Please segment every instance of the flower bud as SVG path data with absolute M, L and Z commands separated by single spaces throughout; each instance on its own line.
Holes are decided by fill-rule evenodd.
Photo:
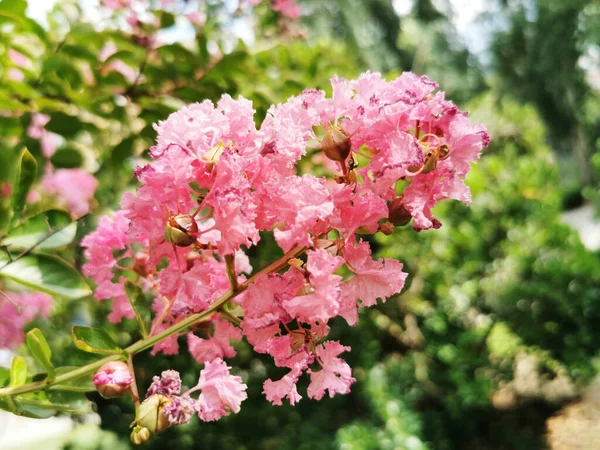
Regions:
M 351 144 L 348 134 L 341 128 L 332 124 L 326 131 L 324 138 L 322 140 L 322 149 L 326 156 L 328 158 L 334 161 L 342 162 L 346 160 L 350 152 Z
M 105 398 L 114 398 L 124 395 L 130 387 L 133 381 L 129 368 L 126 363 L 119 361 L 112 361 L 101 366 L 93 377 L 93 382 L 96 386 L 97 391 Z
M 132 432 L 130 436 L 131 441 L 136 445 L 140 445 L 144 443 L 148 440 L 150 436 L 150 432 L 147 428 L 138 426 L 136 426 Z
M 388 205 L 389 215 L 389 221 L 396 226 L 401 226 L 405 225 L 409 223 L 412 217 L 409 211 L 405 207 L 403 203 L 403 196 L 399 196 L 390 201 Z
M 141 403 L 138 409 L 137 421 L 137 425 L 147 429 L 151 432 L 156 433 L 161 431 L 170 425 L 168 418 L 163 412 L 163 409 L 172 402 L 169 397 L 161 394 L 154 394 Z
M 394 233 L 395 227 L 391 222 L 387 221 L 382 223 L 378 226 L 378 231 L 382 232 L 384 235 L 388 236 Z
M 191 215 L 185 214 L 180 214 L 182 215 L 173 216 L 169 218 L 164 234 L 164 240 L 179 247 L 186 247 L 193 244 L 196 240 L 195 234 L 198 232 L 198 226 L 195 220 Z

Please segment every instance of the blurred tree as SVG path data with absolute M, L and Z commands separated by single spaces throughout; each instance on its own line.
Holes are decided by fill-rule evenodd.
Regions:
M 494 69 L 501 81 L 502 92 L 521 100 L 534 103 L 548 126 L 552 146 L 562 153 L 572 153 L 579 172 L 581 184 L 593 184 L 596 177 L 590 163 L 595 141 L 600 137 L 600 111 L 597 94 L 586 80 L 585 58 L 598 51 L 600 44 L 600 12 L 596 0 L 515 0 L 501 3 L 509 27 L 496 35 L 492 49 L 494 57 Z M 587 68 L 592 74 L 599 69 L 598 61 L 587 60 L 596 66 Z

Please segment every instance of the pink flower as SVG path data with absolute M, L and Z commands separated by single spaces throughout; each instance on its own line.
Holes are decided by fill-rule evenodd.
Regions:
M 463 180 L 457 176 L 456 172 L 452 171 L 446 166 L 427 174 L 423 174 L 416 176 L 408 187 L 404 190 L 404 205 L 414 218 L 414 228 L 418 230 L 424 230 L 432 228 L 438 228 L 442 225 L 438 220 L 434 218 L 431 212 L 432 209 L 438 201 L 446 199 L 454 199 L 462 201 L 466 204 L 470 204 L 471 198 L 469 189 L 465 184 Z
M 24 333 L 23 329 L 26 325 L 37 317 L 45 318 L 49 316 L 54 302 L 52 298 L 48 294 L 37 292 L 18 293 L 7 291 L 0 293 L 0 316 L 2 319 L 0 322 L 0 348 L 14 349 L 20 344 L 24 342 Z
M 131 6 L 132 0 L 102 0 L 102 5 L 107 8 L 112 9 L 119 9 L 126 8 Z
M 54 172 L 46 172 L 41 182 L 42 188 L 49 194 L 57 196 L 58 202 L 68 208 L 73 216 L 77 217 L 81 217 L 89 212 L 90 204 L 97 186 L 98 182 L 93 176 L 80 169 L 58 169 Z
M 179 395 L 182 385 L 179 373 L 174 370 L 168 370 L 162 372 L 160 377 L 156 376 L 153 377 L 153 381 L 147 392 L 146 397 L 156 394 L 170 395 Z
M 301 13 L 299 5 L 297 4 L 297 0 L 273 0 L 273 10 L 291 18 L 295 19 L 299 17 Z
M 273 187 L 262 200 L 262 208 L 263 226 L 269 228 L 273 224 L 277 224 L 274 233 L 275 238 L 280 247 L 285 251 L 289 251 L 294 245 L 311 245 L 311 234 L 315 229 L 320 221 L 325 221 L 333 212 L 333 202 L 330 194 L 322 181 L 308 174 L 301 177 L 294 176 L 286 178 L 278 187 Z
M 322 249 L 307 251 L 308 258 L 307 269 L 309 275 L 310 287 L 307 294 L 299 295 L 289 300 L 283 302 L 283 306 L 291 316 L 303 322 L 313 323 L 318 322 L 326 322 L 337 315 L 339 311 L 341 295 L 340 281 L 343 277 L 333 274 L 341 265 L 344 260 L 340 257 L 331 255 Z
M 315 372 L 309 369 L 308 372 L 310 375 L 311 381 L 307 391 L 309 397 L 314 399 L 319 400 L 323 397 L 327 390 L 331 398 L 337 393 L 346 394 L 350 391 L 350 385 L 356 381 L 351 375 L 351 368 L 346 362 L 337 356 L 345 351 L 350 351 L 350 347 L 342 346 L 338 341 L 329 341 L 317 347 L 316 352 L 317 357 L 322 365 L 322 370 Z
M 387 258 L 374 261 L 371 257 L 371 251 L 368 243 L 361 240 L 357 246 L 347 244 L 344 249 L 344 256 L 347 265 L 355 276 L 341 284 L 342 290 L 343 304 L 348 306 L 347 316 L 342 314 L 351 325 L 356 325 L 356 313 L 352 306 L 356 304 L 356 300 L 360 298 L 362 306 L 372 306 L 376 304 L 379 297 L 385 302 L 388 297 L 402 290 L 407 274 L 402 271 L 403 265 L 396 260 Z
M 296 385 L 299 378 L 302 374 L 304 368 L 299 365 L 293 369 L 281 379 L 277 381 L 273 381 L 269 379 L 264 382 L 263 391 L 268 401 L 272 402 L 273 405 L 282 405 L 282 399 L 287 398 L 292 406 L 301 400 L 302 396 L 298 393 Z
M 163 407 L 162 412 L 168 419 L 169 423 L 172 425 L 179 425 L 189 423 L 192 416 L 196 411 L 196 401 L 192 399 L 189 395 L 185 394 L 184 395 L 172 397 L 170 402 L 165 406 Z
M 234 376 L 230 374 L 230 368 L 221 359 L 217 359 L 212 362 L 207 361 L 204 368 L 201 373 L 198 386 L 202 391 L 198 401 L 198 416 L 204 421 L 213 421 L 228 415 L 232 412 L 237 413 L 240 409 L 241 402 L 247 398 L 246 391 L 247 387 L 239 376 Z
M 191 23 L 199 27 L 203 27 L 206 21 L 206 15 L 198 11 L 193 11 L 188 13 L 187 12 L 186 16 Z
M 350 240 L 354 241 L 355 232 L 363 226 L 368 232 L 373 233 L 377 231 L 380 220 L 388 216 L 388 209 L 385 200 L 367 188 L 350 185 L 342 187 L 338 184 L 340 190 L 334 195 L 334 200 L 335 208 L 330 222 L 332 226 L 339 230 L 346 241 Z
M 241 340 L 242 336 L 241 331 L 232 324 L 222 318 L 216 317 L 211 321 L 215 329 L 208 339 L 204 339 L 197 336 L 193 333 L 188 333 L 187 338 L 188 346 L 190 353 L 198 362 L 211 361 L 217 359 L 230 358 L 236 355 L 236 351 L 230 344 L 230 339 Z

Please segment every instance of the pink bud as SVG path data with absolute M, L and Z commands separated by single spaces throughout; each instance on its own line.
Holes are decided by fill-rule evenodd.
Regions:
M 100 367 L 99 369 L 93 377 L 93 383 L 95 384 L 98 391 L 104 398 L 112 398 L 124 395 L 128 390 L 133 381 L 130 371 L 126 363 L 119 361 L 112 361 L 114 362 L 109 362 Z

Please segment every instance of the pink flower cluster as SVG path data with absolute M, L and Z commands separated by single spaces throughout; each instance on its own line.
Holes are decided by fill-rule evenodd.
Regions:
M 27 134 L 32 138 L 39 140 L 42 154 L 47 160 L 43 176 L 40 182 L 39 189 L 30 191 L 27 200 L 32 203 L 39 201 L 48 196 L 53 196 L 58 206 L 68 209 L 73 217 L 80 217 L 88 213 L 98 182 L 94 176 L 80 168 L 56 169 L 52 166 L 50 159 L 54 154 L 60 142 L 60 137 L 44 128 L 46 124 L 50 121 L 50 117 L 44 114 L 34 113 Z
M 242 383 L 241 377 L 230 374 L 230 368 L 222 359 L 218 358 L 213 361 L 206 361 L 197 385 L 184 393 L 180 394 L 182 385 L 179 373 L 173 370 L 164 371 L 160 378 L 155 376 L 152 384 L 148 390 L 147 397 L 157 394 L 161 394 L 168 398 L 168 402 L 161 412 L 165 415 L 171 425 L 188 423 L 194 413 L 197 413 L 200 419 L 207 422 L 217 420 L 231 412 L 237 413 L 240 409 L 241 402 L 247 398 L 246 390 L 247 386 Z M 197 400 L 190 395 L 200 389 L 201 393 Z
M 340 315 L 351 325 L 357 324 L 359 307 L 369 307 L 401 291 L 407 276 L 400 261 L 373 258 L 370 244 L 358 234 L 393 233 L 395 227 L 411 222 L 416 231 L 442 226 L 431 212 L 436 203 L 447 198 L 470 202 L 469 190 L 463 179 L 490 139 L 482 126 L 473 124 L 428 78 L 407 73 L 388 83 L 377 73 L 365 73 L 358 80 L 332 79 L 332 97 L 312 89 L 271 108 L 257 129 L 251 102 L 224 95 L 215 106 L 210 100 L 185 107 L 157 125 L 157 144 L 149 150 L 154 161 L 136 170 L 141 185 L 135 194 L 126 193 L 114 219 L 103 218 L 97 231 L 84 239 L 88 261 L 83 270 L 98 284 L 97 299 L 113 299 L 112 321 L 134 317 L 125 292 L 123 271 L 134 271 L 146 289 L 155 292 L 153 332 L 157 332 L 191 314 L 204 311 L 232 287 L 231 276 L 241 284 L 252 271 L 244 251 L 259 243 L 262 232 L 271 232 L 282 251 L 301 256 L 290 260 L 286 270 L 261 275 L 235 298 L 243 313 L 238 327 L 215 314 L 187 335 L 188 350 L 200 362 L 218 361 L 236 354 L 229 340 L 245 338 L 257 352 L 271 355 L 276 366 L 290 370 L 279 380 L 266 380 L 263 392 L 272 403 L 280 405 L 285 397 L 292 405 L 302 399 L 295 386 L 302 373 L 310 375 L 309 398 L 348 392 L 353 379 L 350 367 L 339 355 L 351 349 L 335 341 L 327 341 L 330 321 Z M 179 352 L 176 334 L 157 345 L 154 350 L 170 354 Z M 330 176 L 317 176 L 301 171 L 320 158 Z
M 36 292 L 18 293 L 5 291 L 0 294 L 0 316 L 2 319 L 0 322 L 0 348 L 14 349 L 20 344 L 24 343 L 24 334 L 23 330 L 25 326 L 37 317 L 46 318 L 50 313 L 54 303 L 52 297 L 46 293 Z

